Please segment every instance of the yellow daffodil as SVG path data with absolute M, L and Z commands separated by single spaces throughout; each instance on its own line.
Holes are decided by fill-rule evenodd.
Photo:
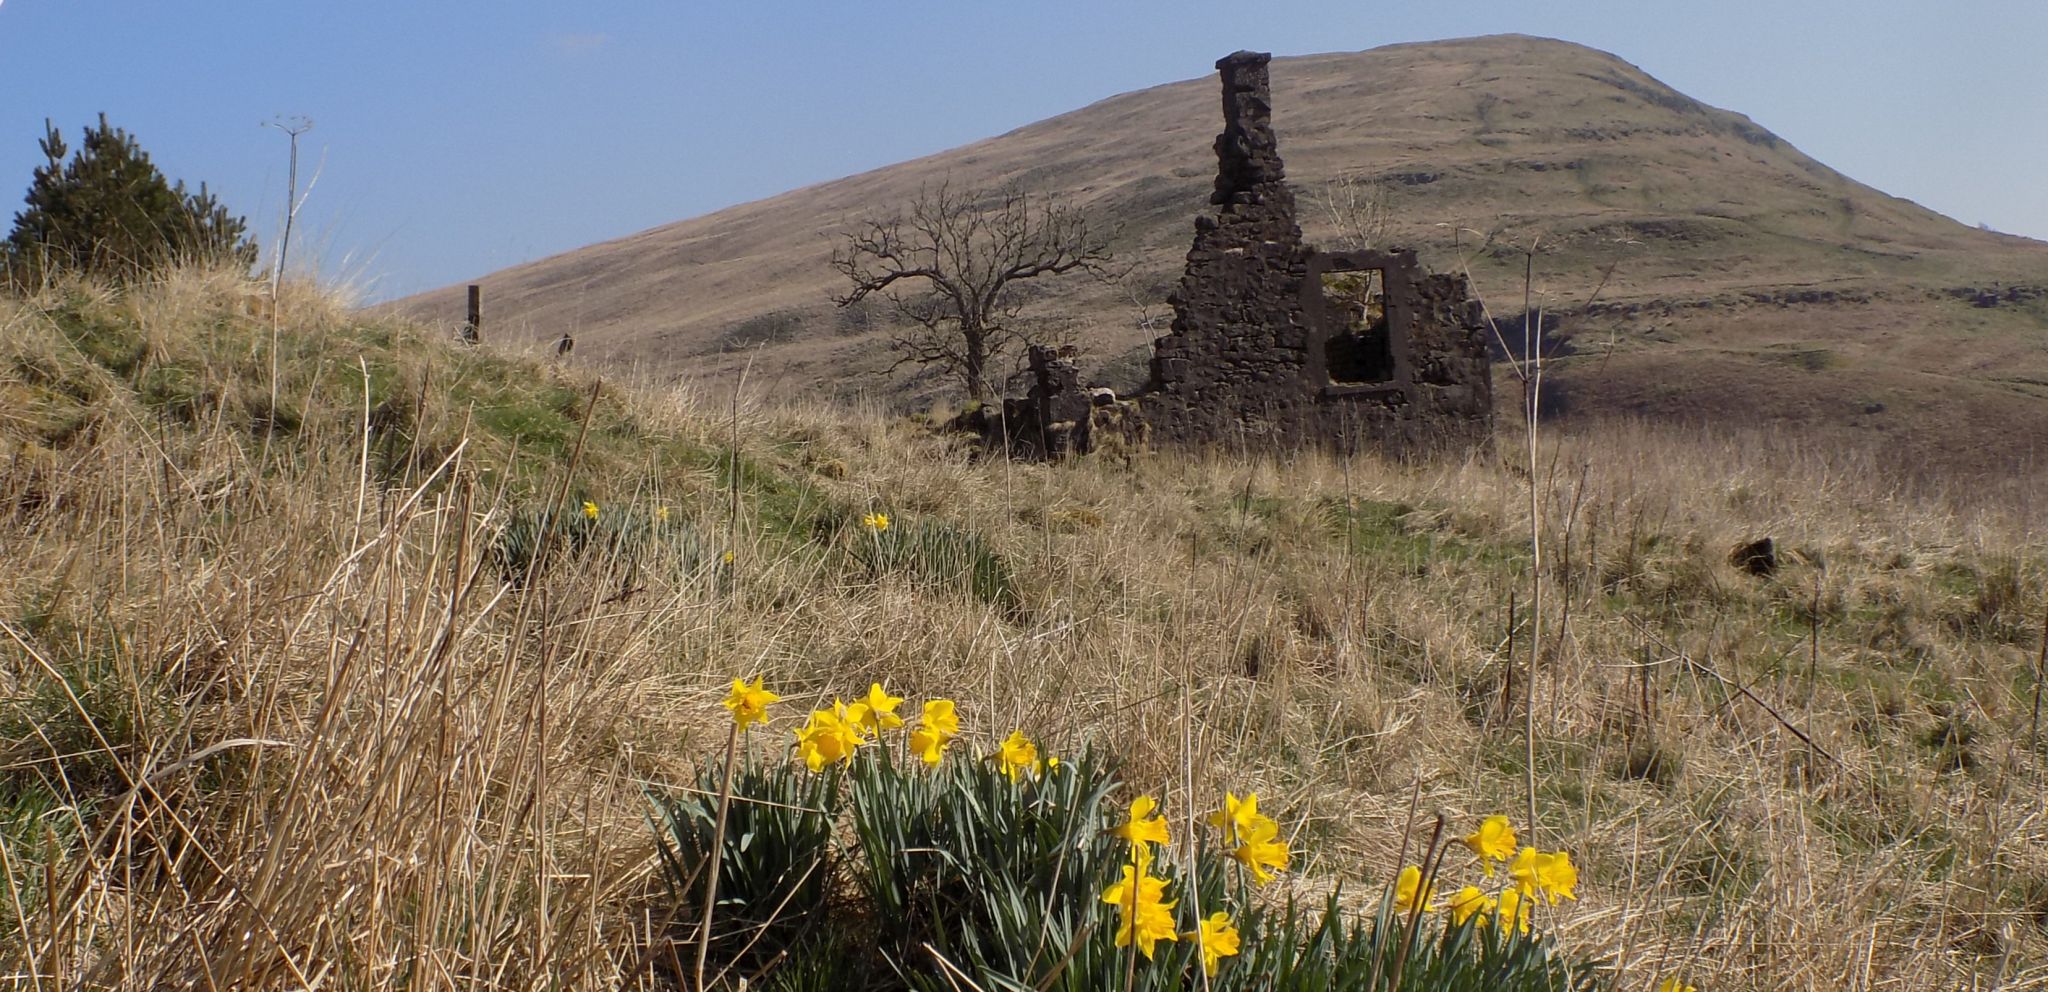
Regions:
M 1435 907 L 1431 904 L 1434 894 L 1434 883 L 1427 886 L 1422 885 L 1422 874 L 1418 866 L 1411 865 L 1402 868 L 1397 877 L 1394 895 L 1394 909 L 1403 914 L 1415 912 L 1419 906 L 1423 912 L 1433 911 Z
M 1223 831 L 1225 847 L 1233 847 L 1232 856 L 1252 870 L 1255 880 L 1262 884 L 1271 880 L 1274 871 L 1286 869 L 1289 854 L 1286 842 L 1278 840 L 1279 827 L 1275 821 L 1259 813 L 1257 793 L 1249 793 L 1241 800 L 1233 793 L 1226 792 L 1224 807 L 1209 815 L 1207 822 Z
M 864 704 L 847 704 L 835 698 L 831 713 L 859 745 L 870 743 L 861 731 L 864 720 L 856 714 Z
M 887 530 L 891 522 L 887 514 L 880 512 L 871 512 L 864 515 L 861 519 L 861 525 L 868 530 L 878 534 Z
M 826 764 L 850 762 L 856 749 L 867 742 L 860 732 L 858 724 L 846 718 L 847 706 L 837 702 L 832 710 L 817 710 L 812 712 L 805 726 L 797 732 L 797 750 L 812 771 L 821 771 Z
M 1148 844 L 1166 844 L 1170 842 L 1167 825 L 1163 818 L 1156 817 L 1157 803 L 1152 796 L 1139 796 L 1131 803 L 1127 821 L 1114 830 L 1115 835 L 1128 841 L 1133 847 L 1134 857 L 1141 858 L 1140 863 L 1146 863 L 1150 853 Z
M 1537 875 L 1536 863 L 1538 852 L 1532 847 L 1523 847 L 1509 865 L 1509 872 L 1517 888 L 1523 896 L 1534 897 L 1540 892 L 1540 885 Z
M 1524 897 L 1518 889 L 1512 887 L 1503 891 L 1498 900 L 1495 916 L 1502 927 L 1514 926 L 1522 934 L 1529 934 L 1531 927 L 1531 911 L 1533 899 Z
M 1248 793 L 1241 802 L 1233 793 L 1226 792 L 1226 800 L 1223 808 L 1212 813 L 1207 822 L 1223 831 L 1225 845 L 1237 845 L 1242 837 L 1258 821 L 1264 819 L 1257 811 L 1257 793 Z
M 1490 878 L 1495 874 L 1494 862 L 1508 860 L 1516 854 L 1517 837 L 1506 816 L 1494 815 L 1485 818 L 1474 832 L 1460 839 L 1479 859 L 1485 875 Z
M 918 728 L 910 736 L 910 747 L 928 766 L 935 767 L 941 762 L 946 748 L 959 731 L 959 724 L 954 701 L 946 699 L 937 699 L 924 702 Z
M 932 731 L 921 728 L 910 734 L 910 747 L 912 752 L 929 767 L 936 767 L 943 761 L 948 739 Z
M 1535 858 L 1534 869 L 1537 883 L 1546 899 L 1547 904 L 1555 906 L 1559 898 L 1576 900 L 1575 889 L 1578 878 L 1577 869 L 1572 863 L 1568 852 L 1561 851 L 1554 854 L 1540 854 Z
M 1496 901 L 1476 887 L 1468 885 L 1460 889 L 1450 900 L 1447 907 L 1454 925 L 1462 925 L 1476 914 L 1481 914 L 1491 911 L 1497 905 Z M 1482 914 L 1478 920 L 1482 926 L 1486 921 L 1486 917 Z
M 665 505 L 656 508 L 654 516 L 657 522 L 662 523 L 668 522 L 670 518 L 670 508 Z
M 1037 774 L 1041 765 L 1037 746 L 1019 731 L 1014 731 L 1002 742 L 997 756 L 1002 770 L 1012 781 L 1016 781 L 1027 772 Z
M 1240 949 L 1240 935 L 1225 912 L 1215 912 L 1200 923 L 1198 930 L 1184 935 L 1185 939 L 1196 940 L 1201 951 L 1205 973 L 1213 979 L 1216 975 L 1222 958 L 1239 955 Z
M 1173 909 L 1177 903 L 1163 901 L 1165 881 L 1145 874 L 1133 866 L 1124 866 L 1120 881 L 1105 890 L 1101 902 L 1118 907 L 1120 919 L 1116 937 L 1116 947 L 1130 946 L 1135 941 L 1140 951 L 1148 959 L 1152 959 L 1157 941 L 1176 941 L 1179 936 L 1174 926 Z
M 764 689 L 764 678 L 758 677 L 750 684 L 741 679 L 733 679 L 731 692 L 722 704 L 732 713 L 736 725 L 743 729 L 750 723 L 767 723 L 767 706 L 780 700 L 780 696 Z
M 920 726 L 934 731 L 948 738 L 956 737 L 959 732 L 959 719 L 954 701 L 947 699 L 934 699 L 923 703 L 920 719 Z
M 879 683 L 873 683 L 867 695 L 849 706 L 849 711 L 858 710 L 858 721 L 867 731 L 876 732 L 901 727 L 904 722 L 893 712 L 904 700 L 900 697 L 894 697 L 887 694 Z
M 1657 987 L 1657 992 L 1698 992 L 1695 986 L 1683 983 L 1677 976 L 1668 976 Z
M 1278 824 L 1268 818 L 1259 817 L 1248 829 L 1240 834 L 1240 842 L 1231 855 L 1252 872 L 1255 881 L 1262 885 L 1272 880 L 1276 872 L 1286 870 L 1289 858 L 1288 844 L 1278 838 Z
M 595 502 L 586 500 L 582 504 L 582 512 L 585 518 L 593 521 L 598 519 L 600 511 L 598 506 Z
M 831 759 L 827 757 L 827 751 L 813 735 L 814 728 L 807 726 L 796 731 L 796 750 L 798 755 L 812 772 L 819 772 Z
M 857 701 L 851 704 L 835 701 L 834 714 L 841 720 L 858 729 L 865 730 L 870 720 L 868 708 L 865 702 Z

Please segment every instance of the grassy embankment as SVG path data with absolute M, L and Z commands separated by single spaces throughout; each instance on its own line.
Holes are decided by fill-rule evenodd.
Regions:
M 794 704 L 817 705 L 881 680 L 900 695 L 956 697 L 975 753 L 1020 726 L 1062 754 L 1092 742 L 1179 816 L 1249 788 L 1292 834 L 1296 891 L 1391 878 L 1412 804 L 1462 820 L 1525 809 L 1519 698 L 1530 647 L 1527 480 L 1490 459 L 1432 466 L 1175 454 L 1051 467 L 974 461 L 940 437 L 859 412 L 711 407 L 660 389 L 609 386 L 537 361 L 455 349 L 421 327 L 356 314 L 305 286 L 286 293 L 274 406 L 267 299 L 244 281 L 186 273 L 124 293 L 74 286 L 0 304 L 0 874 L 0 951 L 21 986 L 618 988 L 673 973 L 645 789 L 686 782 L 724 740 L 726 679 L 761 672 Z M 1537 481 L 1546 522 L 1544 642 L 1536 679 L 1538 841 L 1583 865 L 1580 899 L 1542 919 L 1570 948 L 1618 959 L 1625 989 L 1681 972 L 1702 988 L 2048 988 L 2048 756 L 2032 735 L 2044 575 L 2042 509 L 1994 494 L 1886 484 L 1863 458 L 1770 438 L 1723 440 L 1619 427 L 1557 443 Z M 875 509 L 930 537 L 933 550 L 878 575 L 855 554 L 860 515 Z M 541 508 L 587 501 L 600 517 L 527 573 Z M 1789 550 L 1775 576 L 1754 578 L 1727 564 L 1732 545 L 1765 534 Z M 788 714 L 756 743 L 781 748 Z

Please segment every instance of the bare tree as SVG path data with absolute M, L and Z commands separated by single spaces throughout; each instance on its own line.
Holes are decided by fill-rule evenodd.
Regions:
M 844 309 L 876 294 L 890 301 L 901 319 L 890 341 L 899 358 L 892 368 L 907 364 L 938 365 L 960 380 L 970 400 L 981 401 L 990 389 L 989 370 L 999 357 L 1032 337 L 1022 312 L 1025 301 L 1016 284 L 1031 279 L 1080 271 L 1102 273 L 1112 257 L 1105 238 L 1092 229 L 1079 210 L 1052 197 L 1031 195 L 1015 185 L 996 190 L 956 190 L 946 184 L 923 190 L 904 212 L 887 218 L 863 220 L 833 254 L 832 264 L 854 287 L 833 301 Z
M 1387 242 L 1390 217 L 1387 189 L 1383 182 L 1346 171 L 1326 181 L 1314 197 L 1318 206 L 1325 212 L 1335 233 L 1335 242 L 1343 251 L 1362 251 L 1381 247 Z

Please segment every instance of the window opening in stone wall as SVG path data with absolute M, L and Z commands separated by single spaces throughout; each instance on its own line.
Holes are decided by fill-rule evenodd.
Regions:
M 1362 269 L 1351 271 L 1326 272 L 1321 275 L 1321 286 L 1328 313 L 1336 318 L 1325 341 L 1325 363 L 1330 383 L 1340 385 L 1378 383 L 1393 380 L 1395 372 L 1386 302 L 1384 269 Z

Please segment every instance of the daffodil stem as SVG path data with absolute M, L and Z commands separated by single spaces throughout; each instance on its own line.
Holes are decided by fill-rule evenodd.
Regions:
M 1139 860 L 1137 851 L 1143 846 L 1134 843 L 1132 856 L 1133 872 L 1129 889 L 1128 922 L 1131 934 L 1128 950 L 1125 990 L 1131 992 L 1135 987 L 1135 976 L 1138 951 L 1138 912 L 1141 900 L 1141 893 L 1147 869 Z
M 729 731 L 719 803 L 707 862 L 704 901 L 704 910 L 697 940 L 694 981 L 697 992 L 706 992 L 705 976 L 723 856 L 723 844 L 729 811 L 736 764 L 739 723 L 735 721 Z

